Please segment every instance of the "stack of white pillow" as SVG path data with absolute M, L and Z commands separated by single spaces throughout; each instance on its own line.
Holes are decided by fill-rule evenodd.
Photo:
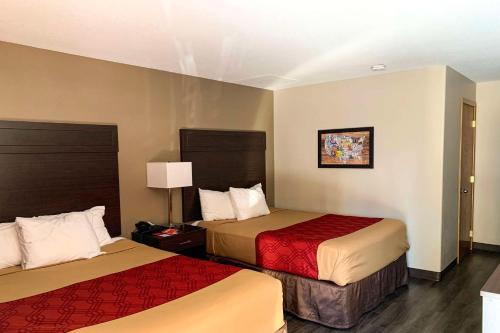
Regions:
M 210 221 L 230 219 L 244 220 L 255 217 L 270 214 L 270 211 L 267 205 L 261 184 L 260 183 L 250 188 L 236 188 L 230 187 L 229 191 L 223 192 L 199 189 L 202 216 L 204 221 Z
M 30 218 L 24 218 L 18 217 L 14 223 L 0 223 L 0 242 L 2 250 L 0 254 L 0 269 L 8 267 L 21 265 L 23 269 L 28 269 L 61 263 L 79 259 L 86 259 L 101 255 L 101 246 L 112 243 L 115 239 L 111 238 L 105 226 L 103 218 L 105 211 L 105 206 L 98 206 L 81 212 L 74 212 L 48 216 L 41 216 Z

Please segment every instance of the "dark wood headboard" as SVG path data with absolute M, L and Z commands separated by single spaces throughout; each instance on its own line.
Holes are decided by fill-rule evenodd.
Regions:
M 49 215 L 73 211 L 80 211 L 99 205 L 106 205 L 105 223 L 111 236 L 119 236 L 121 232 L 118 162 L 118 147 L 117 126 L 9 121 L 0 121 L 0 222 L 10 222 L 19 216 L 28 217 L 40 215 Z
M 249 187 L 262 182 L 264 192 L 266 187 L 266 163 L 265 159 L 266 141 L 266 133 L 261 131 L 235 131 L 188 129 L 180 129 L 180 141 L 181 161 L 192 161 L 193 187 L 182 188 L 183 221 L 187 222 L 202 219 L 198 188 L 220 191 L 226 191 L 231 187 Z

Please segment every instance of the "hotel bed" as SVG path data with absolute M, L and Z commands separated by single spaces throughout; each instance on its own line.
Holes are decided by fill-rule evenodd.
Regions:
M 395 219 L 371 218 L 299 211 L 284 209 L 272 209 L 270 214 L 241 221 L 227 220 L 199 222 L 200 226 L 207 228 L 207 252 L 211 254 L 214 261 L 229 263 L 258 270 L 279 279 L 283 283 L 285 309 L 302 318 L 337 328 L 348 328 L 354 326 L 365 312 L 369 311 L 381 303 L 386 296 L 407 283 L 406 251 L 409 247 L 404 223 Z M 181 160 L 193 162 L 193 188 L 183 189 L 183 221 L 196 221 L 201 219 L 201 208 L 198 188 L 217 191 L 227 191 L 229 187 L 245 188 L 260 183 L 265 191 L 265 147 L 266 137 L 264 132 L 222 131 L 187 129 L 181 131 Z
M 341 286 L 356 282 L 376 272 L 395 261 L 408 250 L 405 225 L 400 221 L 392 219 L 368 219 L 273 208 L 269 215 L 257 217 L 242 221 L 228 220 L 201 222 L 197 225 L 207 228 L 207 252 L 213 255 L 237 260 L 245 263 L 314 279 L 331 281 Z M 333 229 L 322 230 L 321 220 L 328 226 L 334 225 Z M 349 228 L 340 230 L 343 227 L 352 227 L 355 220 L 359 225 L 359 230 Z M 304 221 L 308 224 L 300 226 Z M 303 233 L 309 231 L 312 235 Z M 330 217 L 325 221 L 324 216 Z M 272 233 L 273 230 L 281 233 Z
M 282 304 L 282 289 L 279 281 L 260 273 L 232 266 L 198 260 L 151 248 L 126 239 L 101 247 L 105 253 L 89 259 L 73 261 L 30 269 L 13 266 L 0 269 L 0 332 L 23 332 L 27 331 L 64 332 L 75 330 L 85 332 L 286 332 Z M 118 147 L 117 126 L 40 123 L 0 121 L 0 187 L 0 222 L 14 221 L 19 216 L 34 216 L 83 211 L 91 207 L 101 205 L 107 208 L 102 222 L 112 238 L 121 235 L 119 184 L 118 177 Z M 66 232 L 76 239 L 81 235 Z
M 230 332 L 275 332 L 283 326 L 282 295 L 280 282 L 263 274 L 244 269 L 193 259 L 148 247 L 125 239 L 104 247 L 105 254 L 94 258 L 23 271 L 19 266 L 0 270 L 0 332 L 7 332 L 65 332 L 75 330 L 79 332 Z

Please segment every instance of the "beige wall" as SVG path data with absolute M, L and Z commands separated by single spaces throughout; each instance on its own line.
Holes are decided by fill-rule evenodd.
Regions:
M 201 128 L 250 129 L 266 130 L 268 145 L 267 158 L 268 198 L 273 204 L 276 190 L 276 206 L 362 215 L 395 217 L 406 221 L 412 248 L 409 254 L 410 267 L 439 271 L 456 255 L 456 204 L 458 143 L 455 139 L 459 130 L 457 112 L 461 96 L 474 100 L 474 84 L 454 70 L 443 66 L 282 90 L 275 93 L 274 137 L 273 132 L 273 93 L 269 91 L 97 60 L 0 42 L 0 119 L 118 124 L 120 151 L 119 155 L 123 234 L 128 236 L 136 220 L 150 219 L 156 222 L 165 222 L 166 203 L 163 191 L 145 188 L 145 162 L 152 160 L 178 160 L 178 129 L 184 127 Z M 478 132 L 477 141 L 475 241 L 500 245 L 499 175 L 500 161 L 492 144 L 500 141 L 495 127 L 500 121 L 500 81 L 478 84 Z M 317 169 L 317 129 L 375 126 L 375 166 L 374 170 L 352 169 Z M 180 219 L 180 198 L 177 192 L 174 217 Z M 274 160 L 276 160 L 276 183 L 274 187 Z M 274 158 L 274 144 L 278 147 Z
M 129 236 L 135 222 L 141 219 L 150 219 L 156 222 L 164 222 L 166 218 L 166 206 L 163 191 L 146 188 L 145 170 L 146 162 L 152 160 L 179 160 L 178 129 L 182 127 L 197 128 L 250 129 L 267 131 L 267 167 L 268 197 L 272 204 L 274 196 L 273 189 L 273 92 L 265 90 L 102 61 L 0 42 L 0 120 L 25 120 L 117 124 L 119 135 L 119 155 L 122 225 L 122 234 Z M 180 198 L 177 192 L 175 198 L 174 218 L 180 219 Z
M 443 166 L 443 186 L 442 209 L 442 238 L 441 271 L 457 258 L 458 206 L 459 185 L 460 141 L 461 110 L 463 97 L 464 98 L 474 102 L 476 98 L 476 83 L 467 78 L 451 68 L 447 67 L 446 72 L 446 83 L 444 137 Z
M 498 146 L 500 143 L 500 81 L 478 83 L 477 88 L 477 126 L 476 149 L 476 173 L 475 196 L 474 239 L 477 242 L 498 245 L 500 245 L 500 156 Z
M 424 69 L 314 85 L 283 90 L 275 92 L 275 160 L 276 206 L 281 207 L 346 214 L 400 218 L 407 224 L 411 247 L 408 257 L 410 267 L 439 271 L 441 266 L 441 240 L 444 116 L 446 67 L 440 66 Z M 317 129 L 375 126 L 375 169 L 317 169 Z

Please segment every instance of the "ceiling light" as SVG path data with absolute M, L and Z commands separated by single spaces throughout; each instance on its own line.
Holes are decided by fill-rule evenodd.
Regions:
M 384 64 L 379 64 L 371 66 L 371 70 L 374 71 L 382 71 L 386 69 L 386 65 Z

